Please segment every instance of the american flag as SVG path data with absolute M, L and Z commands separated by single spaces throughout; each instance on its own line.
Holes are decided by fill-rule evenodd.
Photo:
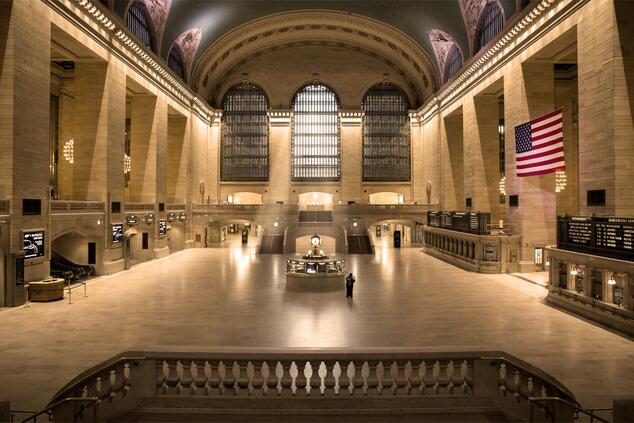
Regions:
M 517 177 L 522 177 L 546 174 L 565 169 L 562 122 L 563 110 L 559 109 L 534 119 L 527 123 L 515 127 Z

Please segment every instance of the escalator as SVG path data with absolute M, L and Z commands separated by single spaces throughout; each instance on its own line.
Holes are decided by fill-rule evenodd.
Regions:
M 365 235 L 347 235 L 348 245 L 348 254 L 373 254 L 369 236 Z
M 283 254 L 284 250 L 283 248 L 284 235 L 268 235 L 264 234 L 261 238 L 260 249 L 260 254 Z
M 54 251 L 51 254 L 50 269 L 51 276 L 63 278 L 67 281 L 75 282 L 92 276 L 95 274 L 95 268 L 91 265 L 85 265 L 77 264 L 67 259 Z

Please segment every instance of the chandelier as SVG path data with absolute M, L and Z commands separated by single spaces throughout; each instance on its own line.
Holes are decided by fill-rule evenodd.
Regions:
M 124 153 L 124 174 L 126 174 L 130 173 L 131 169 L 131 157 L 128 155 Z
M 74 162 L 74 141 L 75 140 L 71 139 L 65 143 L 63 149 L 63 155 L 65 160 L 71 164 L 75 163 Z
M 561 170 L 557 170 L 555 173 L 555 191 L 558 193 L 564 190 L 566 186 L 567 183 L 567 179 L 565 171 Z
M 499 182 L 499 191 L 501 195 L 506 195 L 506 189 L 505 176 L 501 178 Z

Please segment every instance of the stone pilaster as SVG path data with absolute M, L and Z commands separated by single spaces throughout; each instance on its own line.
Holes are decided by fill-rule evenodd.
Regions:
M 440 207 L 444 210 L 464 210 L 465 199 L 464 190 L 463 124 L 462 119 L 462 110 L 442 119 L 442 124 L 445 128 L 441 132 L 441 143 L 440 141 L 441 152 L 440 156 L 441 160 L 441 202 Z
M 187 196 L 187 180 L 189 149 L 189 132 L 188 127 L 189 123 L 187 118 L 181 115 L 169 115 L 168 120 L 167 153 L 167 158 L 166 203 L 185 203 Z
M 340 113 L 341 171 L 341 191 L 339 197 L 345 205 L 349 201 L 361 202 L 362 164 L 363 160 L 362 153 L 362 127 L 363 111 L 343 111 Z
M 410 116 L 411 150 L 411 195 L 412 201 L 421 204 L 426 204 L 427 202 L 425 191 L 424 158 L 423 135 L 423 127 L 420 117 L 413 114 Z
M 520 263 L 520 271 L 534 271 L 534 248 L 556 243 L 556 209 L 554 189 L 554 174 L 517 178 L 516 173 L 516 161 L 514 127 L 555 109 L 554 94 L 554 68 L 552 63 L 530 63 L 509 65 L 508 74 L 504 76 L 505 117 L 506 134 L 505 141 L 505 166 L 507 201 L 510 195 L 518 195 L 519 207 L 507 207 L 506 220 L 511 225 L 513 233 L 521 236 Z
M 291 124 L 292 112 L 288 111 L 272 111 L 269 115 L 270 124 L 269 145 L 269 189 L 268 195 L 265 195 L 263 200 L 266 202 L 284 201 L 285 204 L 289 204 L 291 199 L 290 185 L 291 173 Z

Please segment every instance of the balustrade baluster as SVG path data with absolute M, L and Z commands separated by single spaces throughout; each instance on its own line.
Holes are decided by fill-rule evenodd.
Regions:
M 176 364 L 175 368 L 177 377 L 176 382 L 176 384 L 177 394 L 181 394 L 183 387 L 181 383 L 183 378 L 183 374 L 184 372 L 182 362 L 181 364 L 180 360 L 176 362 Z
M 345 389 L 348 386 L 341 383 L 349 383 L 346 373 L 343 369 L 342 365 L 337 360 L 333 367 L 332 373 L 335 380 L 334 391 L 335 396 L 339 394 L 341 388 Z M 341 380 L 346 377 L 345 381 Z
M 521 379 L 519 370 L 516 369 L 513 374 L 514 394 L 515 399 L 519 404 L 520 400 L 520 387 Z
M 404 366 L 403 371 L 404 383 L 405 381 L 404 390 L 406 394 L 407 395 L 411 395 L 412 389 L 412 378 L 413 372 L 412 365 L 411 361 L 407 361 Z
M 429 385 L 430 377 L 428 374 L 428 369 L 425 361 L 421 361 L 421 362 L 418 369 L 418 374 L 421 381 L 420 388 L 419 386 L 419 390 L 423 396 L 426 392 L 425 393 L 425 388 Z
M 299 373 L 298 367 L 295 361 L 292 361 L 289 370 L 289 375 L 291 379 L 291 385 L 290 389 L 293 396 L 296 394 L 297 390 L 297 381 Z
M 399 389 L 402 390 L 408 385 L 408 381 L 406 381 L 405 372 L 405 366 L 408 363 L 402 360 L 392 362 L 391 370 L 391 374 L 392 384 L 391 389 L 393 394 L 396 395 L 399 391 Z
M 440 364 L 438 360 L 436 360 L 432 368 L 432 379 L 433 377 L 434 384 L 432 388 L 437 395 L 439 393 L 440 383 L 440 374 L 441 368 Z
M 385 373 L 385 371 L 384 366 L 382 361 L 380 361 L 377 365 L 375 370 L 377 379 L 377 385 L 376 389 L 378 394 L 381 395 L 384 386 L 383 381 L 383 377 Z
M 309 396 L 312 388 L 311 385 L 311 378 L 313 374 L 313 370 L 312 365 L 308 360 L 306 363 L 305 361 L 303 372 L 304 380 L 302 380 L 303 387 L 307 396 Z
M 161 387 L 163 390 L 163 394 L 167 394 L 169 387 L 167 382 L 169 377 L 170 369 L 169 364 L 164 360 L 161 366 L 162 376 L 163 374 L 162 380 Z
M 269 389 L 272 388 L 274 389 L 276 385 L 276 381 L 274 379 L 270 379 L 271 372 L 271 368 L 273 368 L 273 373 L 275 370 L 275 363 L 271 366 L 268 362 L 264 361 L 261 368 L 260 372 L 262 376 L 262 395 L 267 396 Z
M 261 385 L 261 383 L 258 383 L 260 386 L 254 387 L 254 379 L 256 375 L 256 372 L 254 364 L 250 361 L 249 360 L 246 367 L 247 383 L 246 391 L 247 390 L 249 396 L 251 396 L 256 388 L 259 388 Z M 259 375 L 259 371 L 257 374 Z
M 130 377 L 130 365 L 129 363 L 125 363 L 123 369 L 123 394 L 125 397 L 131 388 Z
M 446 367 L 446 371 L 448 383 L 447 388 L 450 394 L 453 394 L 454 382 L 453 384 L 454 378 L 454 373 L 455 369 L 454 364 L 452 360 L 451 359 Z
M 234 392 L 234 395 L 239 395 L 241 388 L 240 384 L 240 380 L 242 372 L 242 367 L 243 367 L 240 362 L 239 364 L 238 361 L 234 361 L 232 367 L 232 369 L 231 374 L 233 378 L 232 381 L 233 382 L 231 386 Z
M 327 389 L 331 393 L 334 386 L 335 381 L 332 375 L 333 362 L 322 361 L 319 366 L 318 371 L 318 375 L 320 379 L 319 389 L 322 397 L 325 393 Z
M 499 369 L 499 388 L 501 392 L 505 395 L 506 395 L 507 385 L 506 377 L 507 373 L 506 365 L 505 363 L 501 363 Z
M 351 385 L 353 389 L 352 394 L 363 395 L 362 389 L 367 383 L 367 378 L 368 372 L 363 369 L 367 366 L 367 362 L 362 362 L 358 367 L 353 361 L 354 370 L 354 374 L 351 378 Z
M 192 360 L 190 364 L 189 373 L 190 371 L 191 380 L 190 385 L 191 395 L 195 395 L 197 390 L 196 379 L 198 375 L 198 367 L 196 363 Z
M 293 394 L 293 387 L 294 383 L 292 378 L 290 374 L 290 369 L 293 362 L 284 361 L 284 365 L 280 363 L 282 371 L 281 384 L 281 392 L 285 390 Z
M 354 363 L 351 360 L 346 366 L 345 372 L 342 373 L 342 379 L 340 382 L 342 388 L 347 388 L 349 395 L 352 395 L 354 391 L 354 383 L 353 379 L 356 372 Z
M 365 383 L 361 390 L 365 396 L 370 391 L 376 388 L 379 384 L 376 373 L 376 369 L 379 362 L 374 360 L 369 360 L 363 364 L 368 366 L 366 366 L 368 375 L 365 378 Z
M 204 370 L 205 380 L 204 387 L 206 395 L 209 396 L 212 388 L 210 384 L 212 376 L 212 368 L 209 362 L 205 360 L 204 366 Z
M 469 368 L 468 364 L 466 360 L 463 360 L 463 363 L 461 364 L 460 373 L 462 381 L 461 389 L 464 394 L 468 393 L 469 385 L 468 379 L 469 375 L 468 374 Z
M 219 361 L 217 369 L 218 373 L 218 385 L 219 395 L 224 395 L 225 391 L 226 366 L 225 365 L 223 361 Z

